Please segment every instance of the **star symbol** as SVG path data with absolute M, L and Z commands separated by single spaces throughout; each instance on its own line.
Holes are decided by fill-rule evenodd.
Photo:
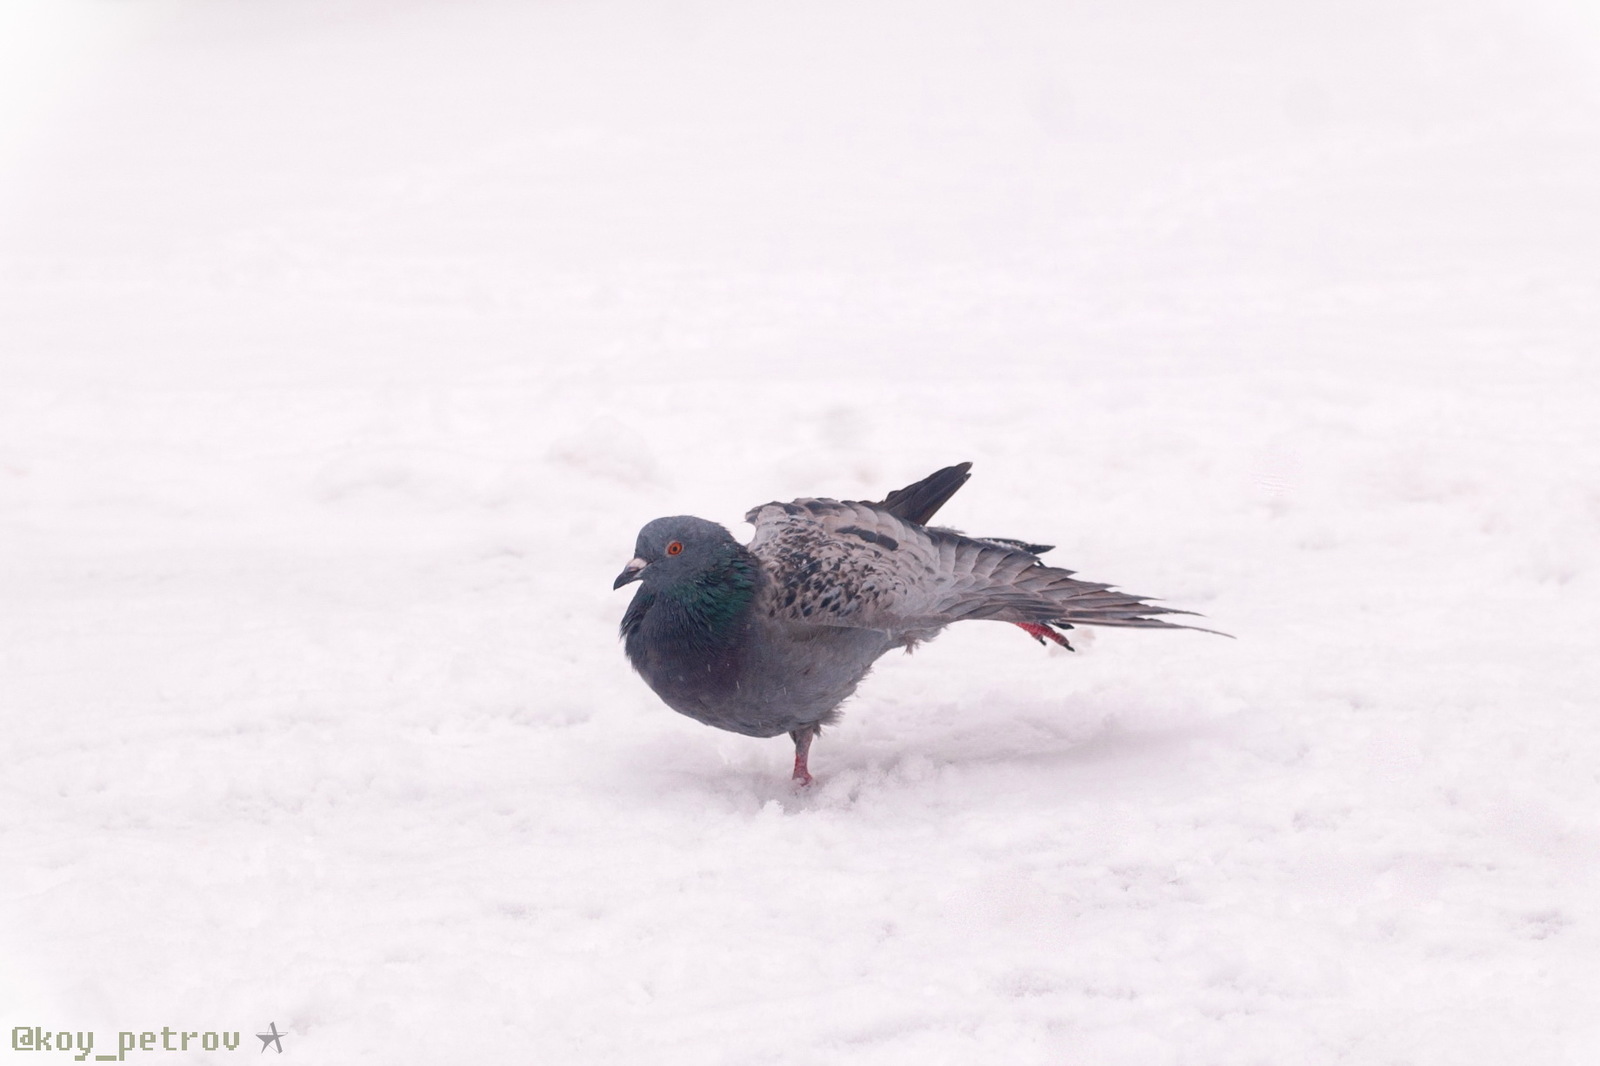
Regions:
M 280 1055 L 283 1051 L 281 1039 L 282 1034 L 277 1031 L 275 1022 L 271 1022 L 267 1033 L 256 1034 L 263 1042 L 262 1054 L 269 1046 L 276 1045 L 276 1049 Z

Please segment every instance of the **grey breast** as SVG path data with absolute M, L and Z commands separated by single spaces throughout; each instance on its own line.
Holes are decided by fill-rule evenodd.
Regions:
M 826 724 L 836 719 L 838 705 L 850 697 L 876 660 L 897 644 L 885 631 L 845 627 L 788 625 L 767 617 L 756 623 L 766 633 L 752 643 L 742 676 L 740 697 L 731 708 L 738 724 L 723 726 L 752 735 L 773 736 L 816 724 Z

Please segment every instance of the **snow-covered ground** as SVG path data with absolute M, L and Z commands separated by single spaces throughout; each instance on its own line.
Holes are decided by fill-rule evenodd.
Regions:
M 1594 1064 L 1600 1044 L 1600 25 L 1572 7 L 1426 3 L 1171 4 L 294 2 L 242 4 L 13 0 L 0 28 L 0 636 L 0 1024 L 8 1043 L 15 1025 L 79 1031 L 239 1030 L 240 1051 L 130 1054 L 128 1060 L 234 1061 L 272 1021 L 303 1063 Z M 802 495 L 869 498 L 963 458 L 976 474 L 940 518 L 974 532 L 1056 542 L 1054 562 L 1200 612 L 1237 641 L 1190 633 L 1081 633 L 1078 654 L 1041 650 L 1011 626 L 970 624 L 880 668 L 813 752 L 814 789 L 789 787 L 789 744 L 722 734 L 670 713 L 627 668 L 614 631 L 628 594 L 609 588 L 646 519 L 690 512 L 738 526 L 747 506 Z

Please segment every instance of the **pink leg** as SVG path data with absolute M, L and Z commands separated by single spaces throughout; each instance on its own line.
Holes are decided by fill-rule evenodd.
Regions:
M 1042 645 L 1048 639 L 1069 650 L 1074 650 L 1065 638 L 1047 624 L 1013 623 L 1032 636 Z
M 789 732 L 795 744 L 795 758 L 792 779 L 804 787 L 812 784 L 813 778 L 808 770 L 807 761 L 810 745 L 818 731 L 815 726 Z

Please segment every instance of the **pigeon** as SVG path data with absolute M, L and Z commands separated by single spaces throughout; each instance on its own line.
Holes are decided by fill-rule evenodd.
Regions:
M 795 746 L 793 780 L 804 787 L 813 781 L 807 762 L 812 742 L 881 656 L 898 647 L 910 650 L 959 620 L 1012 622 L 1040 642 L 1072 648 L 1064 633 L 1077 625 L 1148 628 L 1200 629 L 1164 619 L 1194 613 L 1168 608 L 1044 564 L 1039 557 L 1051 547 L 1008 538 L 976 537 L 926 523 L 970 477 L 970 461 L 939 470 L 875 503 L 810 498 L 759 505 L 744 516 L 756 532 L 744 546 L 723 526 L 694 516 L 661 517 L 646 524 L 638 534 L 635 551 L 612 587 L 640 584 L 619 625 L 625 652 L 635 670 L 670 708 L 702 723 L 757 738 L 788 734 Z

